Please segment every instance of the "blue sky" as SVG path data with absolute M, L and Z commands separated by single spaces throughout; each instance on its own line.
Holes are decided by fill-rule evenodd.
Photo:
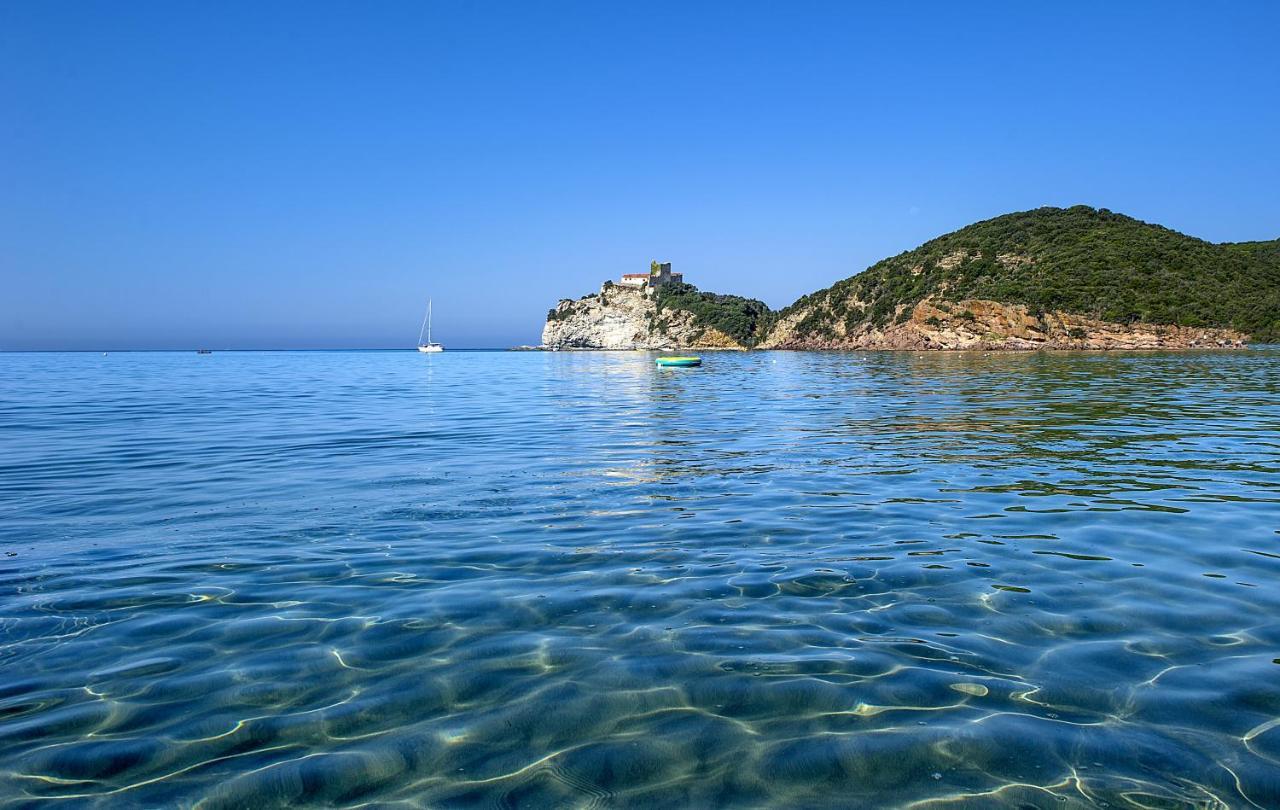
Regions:
M 436 337 L 452 348 L 536 343 L 546 311 L 557 299 L 592 292 L 601 280 L 666 259 L 703 289 L 754 296 L 776 307 L 970 221 L 1042 205 L 1100 205 L 1215 241 L 1276 238 L 1280 228 L 1280 3 L 852 3 L 129 2 L 9 0 L 0 14 L 0 349 L 254 347 L 386 347 L 413 344 L 427 295 L 435 297 Z

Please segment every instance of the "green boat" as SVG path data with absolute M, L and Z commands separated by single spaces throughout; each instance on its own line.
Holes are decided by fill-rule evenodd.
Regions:
M 656 364 L 661 367 L 695 367 L 701 365 L 701 358 L 694 356 L 683 357 L 679 356 L 675 357 L 660 357 L 655 360 Z

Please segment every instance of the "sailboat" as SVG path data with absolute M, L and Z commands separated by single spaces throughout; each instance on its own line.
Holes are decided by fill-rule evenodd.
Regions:
M 431 341 L 432 304 L 429 298 L 427 310 L 420 333 L 418 342 L 417 351 L 427 353 L 432 353 L 445 351 L 443 345 L 439 343 L 435 343 Z M 423 342 L 423 332 L 424 328 L 426 335 L 426 342 Z

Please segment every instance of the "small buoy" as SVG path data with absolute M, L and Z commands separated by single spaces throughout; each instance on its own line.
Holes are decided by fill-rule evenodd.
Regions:
M 665 367 L 693 367 L 701 365 L 701 358 L 696 356 L 678 356 L 676 357 L 659 357 L 655 361 L 658 366 Z

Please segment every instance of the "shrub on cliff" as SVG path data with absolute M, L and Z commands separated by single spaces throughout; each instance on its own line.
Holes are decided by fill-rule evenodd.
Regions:
M 693 285 L 680 283 L 663 285 L 657 289 L 655 304 L 659 313 L 669 309 L 687 311 L 693 315 L 693 323 L 700 327 L 717 329 L 744 346 L 752 347 L 763 339 L 774 322 L 775 313 L 761 301 L 733 295 L 722 295 L 700 291 Z

